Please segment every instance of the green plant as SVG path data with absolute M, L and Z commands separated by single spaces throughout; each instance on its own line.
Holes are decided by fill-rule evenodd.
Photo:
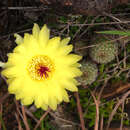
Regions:
M 96 78 L 98 74 L 98 69 L 96 65 L 97 64 L 95 64 L 91 62 L 83 62 L 81 68 L 82 73 L 83 71 L 83 75 L 77 79 L 81 82 L 79 83 L 81 83 L 85 85 L 88 85 L 89 83 L 89 85 L 96 80 Z
M 57 130 L 51 125 L 50 120 L 48 115 L 44 120 L 41 121 L 40 129 L 38 130 L 51 130 L 49 129 Z M 38 119 L 42 118 L 41 117 L 44 113 L 45 112 L 41 109 L 38 109 L 37 111 L 33 113 L 36 118 Z M 30 122 L 30 128 L 32 126 L 32 122 Z
M 113 30 L 109 31 L 101 31 L 96 33 L 107 34 L 120 35 L 125 36 L 123 35 L 127 36 L 130 36 L 130 31 L 120 31 L 116 30 Z
M 0 112 L 0 123 L 3 129 L 4 130 L 6 130 L 5 124 L 3 119 L 2 118 L 2 114 Z
M 104 63 L 105 64 L 115 59 L 115 57 L 118 51 L 118 46 L 114 43 L 100 42 L 102 43 L 97 43 L 96 46 L 90 49 L 90 56 L 95 62 L 103 64 L 101 63 Z
M 80 97 L 82 107 L 86 110 L 84 113 L 84 119 L 85 117 L 87 124 L 90 126 L 88 127 L 93 127 L 95 123 L 96 112 L 96 108 L 95 104 L 93 100 L 93 98 L 88 98 L 90 94 L 89 91 L 86 91 L 85 94 L 87 95 L 85 98 L 84 94 L 81 93 L 85 93 L 83 91 L 79 91 L 81 98 Z M 100 103 L 99 110 L 99 114 L 100 118 L 102 116 L 104 120 L 104 126 L 107 122 L 110 114 L 112 112 L 114 108 L 116 103 L 117 103 L 117 100 L 113 99 L 109 101 L 108 101 L 104 99 L 102 99 Z M 118 121 L 121 120 L 122 116 L 123 118 L 123 124 L 128 125 L 130 125 L 130 119 L 128 118 L 128 114 L 126 112 L 122 112 L 122 111 L 121 107 L 119 107 L 112 120 L 114 121 Z

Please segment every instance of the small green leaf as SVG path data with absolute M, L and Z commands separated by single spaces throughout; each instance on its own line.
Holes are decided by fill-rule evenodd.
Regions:
M 126 36 L 130 36 L 130 31 L 125 31 L 127 32 L 115 30 L 113 31 L 103 31 L 97 32 L 95 33 L 107 34 L 120 35 Z
M 105 65 L 103 64 L 101 65 L 100 65 L 99 69 L 100 73 L 103 73 L 105 68 Z

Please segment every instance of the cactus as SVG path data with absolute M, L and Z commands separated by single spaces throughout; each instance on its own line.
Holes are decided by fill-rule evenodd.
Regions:
M 79 82 L 84 85 L 89 85 L 96 80 L 96 78 L 98 74 L 98 69 L 96 65 L 97 64 L 95 64 L 91 62 L 85 62 L 87 63 L 83 62 L 81 68 L 82 73 L 83 71 L 83 75 L 80 77 L 78 79 Z
M 113 43 L 108 43 L 102 42 L 104 43 L 97 43 L 96 46 L 90 49 L 90 56 L 95 62 L 100 63 L 106 64 L 107 63 L 115 59 L 115 57 L 118 51 L 118 47 L 117 44 Z

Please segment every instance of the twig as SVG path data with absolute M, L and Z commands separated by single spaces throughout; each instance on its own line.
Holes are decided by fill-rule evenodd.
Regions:
M 109 79 L 106 79 L 103 86 L 102 87 L 100 91 L 98 97 L 99 102 L 101 97 L 101 96 L 104 89 L 107 84 L 108 80 Z
M 2 104 L 4 100 L 8 97 L 9 97 L 9 93 L 8 92 L 1 98 L 0 99 L 0 104 Z
M 16 101 L 15 99 L 16 109 L 18 113 L 22 119 L 23 121 L 23 116 L 19 109 L 19 105 L 17 99 Z
M 38 128 L 41 122 L 48 114 L 51 110 L 49 107 L 48 110 L 45 112 L 36 125 L 34 129 L 35 130 Z
M 94 45 L 86 46 L 79 48 L 75 49 L 75 51 L 81 50 L 94 47 L 97 46 L 96 44 Z
M 82 130 L 85 130 L 85 125 L 83 117 L 82 109 L 80 104 L 80 100 L 79 97 L 78 92 L 74 92 L 76 93 L 74 94 L 76 98 L 77 102 L 77 107 L 80 118 L 81 126 Z
M 92 97 L 90 95 L 90 99 L 89 97 L 87 104 L 86 102 L 86 106 L 89 106 L 91 102 Z M 87 107 L 83 115 L 85 115 L 83 116 L 87 115 L 88 109 L 88 107 Z
M 33 115 L 31 111 L 30 111 L 26 108 L 25 107 L 26 114 L 32 118 L 37 124 L 38 120 L 34 115 Z
M 0 116 L 2 116 L 2 104 L 0 104 Z M 2 123 L 0 121 L 0 130 L 2 129 Z
M 5 124 L 2 118 L 2 114 L 3 108 L 1 103 L 0 105 L 0 127 L 4 129 L 2 130 L 6 130 Z
M 33 11 L 38 11 L 42 10 L 49 9 L 48 7 L 42 7 L 44 6 L 40 7 L 3 7 L 0 9 L 4 10 L 8 10 L 6 9 L 11 10 L 20 10 Z
M 111 42 L 111 43 L 116 41 L 119 40 L 129 37 L 127 36 L 122 36 L 116 39 L 112 40 L 110 40 L 105 42 L 106 44 Z
M 74 35 L 73 38 L 74 39 L 81 30 L 83 27 L 84 26 L 80 26 L 79 28 Z M 87 23 L 88 19 L 86 17 L 86 21 L 85 19 L 84 24 Z
M 113 16 L 122 16 L 129 15 L 130 17 L 130 13 L 120 13 L 118 14 L 113 14 Z
M 113 19 L 113 21 L 117 22 L 115 21 L 119 22 L 123 22 L 121 20 L 111 14 L 109 14 L 105 12 L 103 12 L 103 14 Z M 116 25 L 121 29 L 123 30 L 123 28 L 119 25 L 121 24 Z
M 107 25 L 120 24 L 126 24 L 130 23 L 130 21 L 123 21 L 119 22 L 111 22 L 101 23 L 97 23 L 83 24 L 73 24 L 69 26 L 91 26 L 94 25 L 92 26 L 99 25 Z M 63 25 L 66 26 L 66 24 Z
M 94 100 L 96 107 L 96 116 L 95 123 L 94 130 L 98 130 L 99 118 L 99 102 L 94 95 L 92 91 L 90 91 L 91 94 Z
M 52 112 L 49 112 L 50 115 L 54 118 L 64 122 L 70 124 L 74 125 L 79 126 L 81 127 L 82 126 L 77 123 L 67 120 L 64 119 L 57 116 Z
M 117 73 L 115 73 L 117 77 L 119 77 L 121 73 L 126 71 L 130 70 L 130 68 L 121 68 L 121 70 Z
M 108 130 L 109 127 L 112 119 L 118 108 L 125 100 L 127 97 L 127 95 L 128 97 L 130 93 L 130 89 L 128 92 L 126 92 L 118 102 L 109 116 L 108 122 L 107 125 L 106 130 Z
M 111 14 L 109 14 L 105 12 L 103 12 L 103 14 L 119 22 L 123 22 L 122 21 Z
M 120 60 L 119 64 L 118 62 L 118 66 L 117 64 L 115 68 L 114 66 L 114 69 L 107 72 L 108 73 L 112 72 L 119 68 L 119 66 L 122 62 L 123 64 L 124 59 L 125 58 L 125 60 L 130 57 L 130 55 L 127 55 L 127 56 L 123 58 L 123 60 Z
M 124 84 L 119 85 L 119 87 L 114 90 L 115 91 L 108 93 L 104 93 L 106 94 L 102 95 L 102 98 L 106 98 L 111 97 L 120 93 L 128 90 L 129 88 L 130 90 L 130 83 L 125 84 L 123 85 Z
M 26 129 L 26 130 L 30 130 L 27 120 L 26 114 L 25 113 L 25 109 L 23 105 L 22 104 L 22 109 L 23 119 Z
M 123 120 L 124 116 L 123 118 L 124 106 L 124 102 L 123 100 L 122 107 L 122 115 L 120 127 L 120 130 L 123 130 Z
M 31 29 L 26 29 L 24 30 L 15 32 L 15 33 L 13 33 L 8 34 L 0 37 L 0 39 L 1 39 L 14 35 L 16 33 L 19 33 L 27 32 L 33 30 Z
M 128 68 L 125 69 L 119 68 L 120 67 L 116 65 L 116 67 L 113 67 L 115 68 L 109 71 L 107 71 L 108 74 L 112 72 L 114 72 L 108 76 L 108 77 L 100 79 L 97 81 L 101 82 L 105 80 L 108 80 L 116 76 L 118 76 L 123 72 L 128 71 L 128 75 L 127 73 L 126 78 L 129 78 L 129 71 L 130 69 Z M 120 61 L 119 64 L 121 64 L 122 63 L 124 59 Z M 126 58 L 130 57 L 130 55 L 129 55 L 124 58 L 128 59 Z M 120 71 L 118 70 L 116 69 L 120 69 Z M 115 65 L 114 64 L 114 66 L 115 66 Z
M 59 34 L 60 37 L 66 29 L 67 31 L 70 25 L 68 22 L 68 25 L 63 28 L 63 29 Z
M 130 76 L 130 69 L 126 75 L 127 80 Z
M 95 123 L 94 130 L 98 130 L 99 124 L 99 108 L 101 95 L 104 89 L 104 88 L 106 85 L 108 81 L 107 79 L 106 79 L 104 84 L 101 89 L 98 95 L 98 96 L 97 100 L 93 92 L 89 89 L 90 92 L 94 100 L 96 107 L 96 112 Z
M 123 45 L 124 51 L 124 58 L 123 63 L 123 67 L 126 68 L 126 58 L 125 58 L 127 55 L 126 50 L 126 46 L 124 45 L 126 45 L 125 41 Z
M 51 3 L 47 0 L 39 0 L 44 4 L 49 4 Z
M 18 130 L 23 130 L 21 125 L 19 115 L 16 113 L 15 112 L 15 116 L 18 123 Z
M 101 115 L 100 127 L 100 130 L 103 130 L 103 115 Z
M 105 42 L 106 44 L 111 42 L 111 43 L 116 41 L 119 40 L 129 37 L 127 36 L 122 36 L 116 39 L 112 40 L 110 40 Z M 79 48 L 75 49 L 77 50 L 81 50 L 93 47 L 97 46 L 97 44 L 94 45 L 86 46 Z M 103 42 L 102 41 L 102 43 L 103 43 Z
M 95 23 L 94 23 L 96 19 L 100 17 L 100 15 L 97 16 L 92 20 L 91 25 L 86 28 L 88 29 L 84 29 L 86 30 L 80 34 L 79 39 L 89 30 L 90 30 L 91 27 L 94 26 Z

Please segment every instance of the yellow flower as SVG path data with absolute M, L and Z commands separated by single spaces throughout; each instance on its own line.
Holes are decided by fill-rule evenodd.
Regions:
M 43 26 L 41 30 L 37 24 L 34 24 L 34 26 L 32 30 L 32 34 L 25 33 L 24 38 L 17 34 L 15 34 L 17 46 L 14 48 L 13 52 L 8 54 L 8 60 L 6 64 L 5 62 L 4 69 L 1 74 L 6 77 L 9 87 L 8 89 L 11 94 L 15 94 L 17 100 L 19 100 L 20 99 L 23 105 L 28 105 L 33 103 L 33 101 L 37 108 L 43 108 L 45 111 L 49 107 L 53 109 L 54 111 L 57 107 L 57 104 L 61 103 L 63 101 L 68 102 L 69 100 L 68 95 L 66 91 L 66 89 L 72 91 L 78 91 L 77 87 L 76 87 L 78 83 L 75 79 L 75 77 L 79 76 L 82 74 L 78 67 L 81 65 L 77 62 L 83 57 L 73 54 L 69 54 L 72 50 L 73 46 L 67 44 L 70 40 L 70 38 L 66 38 L 62 40 L 61 41 L 60 37 L 56 37 L 49 39 L 50 32 L 46 25 Z

